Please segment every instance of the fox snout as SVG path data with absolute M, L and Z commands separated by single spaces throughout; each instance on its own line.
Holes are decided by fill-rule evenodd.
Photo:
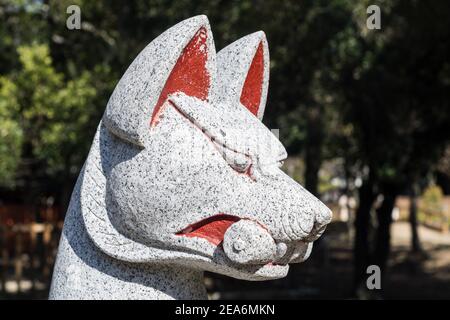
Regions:
M 177 233 L 178 236 L 186 236 L 190 238 L 203 238 L 223 252 L 232 263 L 239 265 L 258 265 L 275 264 L 282 265 L 301 262 L 308 258 L 312 248 L 312 242 L 321 236 L 331 219 L 331 211 L 309 192 L 300 187 L 290 188 L 291 179 L 280 173 L 279 179 L 285 181 L 284 187 L 280 188 L 277 193 L 270 196 L 273 190 L 269 189 L 269 193 L 264 194 L 260 193 L 260 198 L 253 197 L 256 201 L 246 206 L 238 205 L 245 210 L 240 213 L 231 211 L 231 215 L 221 213 L 206 217 L 201 220 L 190 225 Z M 256 185 L 260 184 L 264 186 L 264 181 L 255 181 Z M 252 209 L 255 211 L 250 214 L 244 214 Z
M 232 262 L 240 264 L 265 264 L 269 263 L 276 264 L 298 263 L 307 259 L 311 253 L 313 241 L 320 237 L 331 219 L 331 211 L 324 206 L 323 212 L 319 213 L 313 223 L 307 223 L 307 228 L 299 221 L 304 220 L 300 215 L 294 213 L 288 212 L 281 218 L 283 229 L 281 233 L 285 236 L 277 238 L 272 235 L 269 228 L 256 221 L 245 219 L 240 220 L 232 224 L 225 232 L 222 245 L 224 251 L 226 255 Z
M 225 253 L 232 262 L 243 264 L 282 264 L 302 262 L 308 258 L 312 249 L 312 242 L 316 240 L 321 236 L 332 217 L 331 210 L 311 194 L 302 188 L 296 188 L 297 193 L 280 193 L 282 198 L 275 198 L 272 204 L 276 206 L 277 201 L 283 203 L 271 214 L 256 215 L 249 219 L 242 219 L 232 224 L 225 232 L 222 245 Z M 297 201 L 300 197 L 304 201 Z

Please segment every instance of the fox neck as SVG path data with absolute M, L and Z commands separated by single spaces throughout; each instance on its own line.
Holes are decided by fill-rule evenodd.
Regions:
M 126 299 L 161 300 L 181 299 L 186 300 L 207 299 L 206 289 L 203 283 L 203 272 L 176 265 L 170 265 L 142 263 L 130 263 L 115 259 L 105 254 L 92 242 L 84 228 L 81 216 L 76 208 L 72 208 L 73 203 L 67 214 L 54 271 L 50 293 L 50 299 L 65 299 L 74 300 L 89 299 L 117 299 L 122 300 Z
M 81 198 L 86 197 L 82 191 L 82 183 L 98 184 L 99 182 L 92 179 L 83 179 L 86 172 L 84 168 L 79 177 L 73 192 L 71 200 L 66 216 L 55 265 L 50 293 L 50 299 L 155 299 L 206 299 L 207 296 L 203 281 L 203 272 L 175 264 L 141 263 L 132 263 L 117 259 L 105 253 L 97 247 L 89 236 L 82 214 L 82 205 Z M 92 210 L 98 210 L 99 207 L 92 206 Z M 100 201 L 104 196 L 99 196 L 96 201 Z M 96 190 L 93 186 L 85 190 Z

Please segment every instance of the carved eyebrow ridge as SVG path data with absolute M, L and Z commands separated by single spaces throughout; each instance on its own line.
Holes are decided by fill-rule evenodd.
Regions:
M 256 151 L 244 152 L 238 150 L 227 144 L 222 140 L 220 135 L 217 132 L 215 135 L 202 125 L 194 116 L 189 113 L 184 111 L 183 108 L 179 107 L 173 100 L 169 99 L 168 101 L 170 105 L 174 107 L 175 109 L 180 115 L 188 120 L 194 126 L 204 134 L 222 156 L 224 155 L 224 149 L 234 152 L 238 154 L 243 155 L 249 158 L 254 162 L 254 160 L 259 159 L 258 155 Z M 272 165 L 277 164 L 283 161 L 287 158 L 287 154 L 283 153 L 271 157 L 271 161 L 269 162 L 260 163 L 260 165 Z M 226 133 L 221 127 L 217 130 L 225 137 Z
M 181 115 L 188 120 L 210 140 L 213 144 L 217 144 L 224 148 L 237 153 L 243 154 L 246 156 L 251 157 L 251 155 L 244 153 L 238 151 L 227 145 L 219 138 L 219 139 L 215 136 L 213 135 L 197 121 L 191 116 L 190 116 L 186 113 L 173 102 L 174 101 L 169 100 L 170 105 L 172 105 L 175 109 Z M 221 129 L 220 128 L 221 132 L 225 132 Z

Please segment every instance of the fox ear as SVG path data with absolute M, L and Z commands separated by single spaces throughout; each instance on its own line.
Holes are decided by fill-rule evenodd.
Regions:
M 268 44 L 264 32 L 259 31 L 242 38 L 234 42 L 223 49 L 217 54 L 217 77 L 218 81 L 215 85 L 214 92 L 214 98 L 219 102 L 224 102 L 234 104 L 238 101 L 261 120 L 263 117 L 267 96 L 269 77 L 269 55 Z
M 169 29 L 155 39 L 136 57 L 120 80 L 109 100 L 103 120 L 105 125 L 112 133 L 132 143 L 142 146 L 150 132 L 150 126 L 157 125 L 158 112 L 169 94 L 179 91 L 191 96 L 204 100 L 208 99 L 211 84 L 215 71 L 215 51 L 213 38 L 207 16 L 201 15 L 183 21 Z

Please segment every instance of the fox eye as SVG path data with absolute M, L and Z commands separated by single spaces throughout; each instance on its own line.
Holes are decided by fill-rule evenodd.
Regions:
M 233 169 L 241 173 L 243 173 L 247 172 L 252 164 L 251 158 L 248 156 L 244 154 L 236 152 L 232 151 L 234 152 L 231 152 L 231 157 L 226 158 L 226 160 Z
M 249 156 L 239 152 L 230 149 L 224 145 L 212 139 L 212 141 L 226 162 L 236 171 L 240 173 L 244 173 L 248 171 L 252 165 L 252 161 Z

